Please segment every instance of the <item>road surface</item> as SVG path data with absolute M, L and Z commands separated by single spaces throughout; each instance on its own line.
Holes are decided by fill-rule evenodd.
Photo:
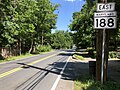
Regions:
M 68 65 L 69 59 L 70 61 L 70 56 L 72 53 L 73 52 L 69 50 L 65 51 L 58 50 L 46 54 L 42 54 L 34 56 L 27 58 L 14 61 L 11 61 L 6 63 L 0 64 L 0 90 L 58 90 L 58 84 L 60 80 L 64 75 L 65 77 L 65 72 L 64 74 L 66 68 L 70 68 L 70 65 Z M 66 73 L 66 78 L 70 78 L 67 75 Z M 69 74 L 70 75 L 71 71 Z

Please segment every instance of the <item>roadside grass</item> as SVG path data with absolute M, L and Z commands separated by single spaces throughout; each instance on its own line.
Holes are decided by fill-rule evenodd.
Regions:
M 23 54 L 19 56 L 12 56 L 8 58 L 2 59 L 0 59 L 0 63 L 5 63 L 3 62 L 11 61 L 19 59 L 26 58 L 30 56 L 33 56 L 39 54 L 45 54 L 49 52 L 52 52 L 53 50 L 52 48 L 52 50 L 44 52 L 42 52 L 31 54 L 29 53 Z
M 73 54 L 73 58 L 80 60 L 85 60 L 83 56 L 77 54 Z
M 24 58 L 35 55 L 36 54 L 32 54 L 26 53 L 27 54 L 23 54 L 19 56 L 11 56 L 11 57 L 0 60 L 0 64 L 1 63 L 9 61 L 15 60 L 19 59 Z
M 75 82 L 75 90 L 120 90 L 120 84 L 112 80 L 109 80 L 103 84 L 99 83 L 101 82 L 96 82 L 93 77 L 92 79 L 90 76 L 86 75 L 83 76 L 81 76 L 75 79 L 74 84 Z

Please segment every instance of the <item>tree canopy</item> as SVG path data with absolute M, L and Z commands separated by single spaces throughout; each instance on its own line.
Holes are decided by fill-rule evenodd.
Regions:
M 71 24 L 70 25 L 71 32 L 72 31 L 76 32 L 74 34 L 74 41 L 77 47 L 82 46 L 87 46 L 85 47 L 89 46 L 92 46 L 92 41 L 94 38 L 93 33 L 94 35 L 95 30 L 93 28 L 93 13 L 95 10 L 95 6 L 91 6 L 91 8 L 89 8 L 89 4 L 87 2 L 82 8 L 80 12 L 77 12 L 73 13 L 73 20 Z
M 54 4 L 49 1 L 51 0 L 0 0 L 0 34 L 1 32 L 0 39 L 0 47 L 8 47 L 12 46 L 16 47 L 20 49 L 20 54 L 22 49 L 23 52 L 29 50 L 29 52 L 32 52 L 33 48 L 34 48 L 39 44 L 44 44 L 44 41 L 47 36 L 47 34 L 51 33 L 51 29 L 52 29 L 56 28 L 55 23 L 56 25 L 57 14 L 54 13 L 54 12 L 58 7 L 59 6 L 58 4 Z
M 96 31 L 93 27 L 94 15 L 95 10 L 96 12 L 96 5 L 97 1 L 89 0 L 85 0 L 87 1 L 85 5 L 84 4 L 81 10 L 82 11 L 76 12 L 74 12 L 73 15 L 73 20 L 71 24 L 69 26 L 71 31 L 74 31 L 73 40 L 74 38 L 74 43 L 75 43 L 77 47 L 89 47 L 94 46 L 95 48 L 96 34 L 95 35 Z M 118 45 L 113 45 L 115 46 L 119 45 L 116 43 L 119 43 L 120 39 L 120 8 L 119 10 L 120 5 L 120 1 L 116 0 L 109 0 L 109 2 L 114 2 L 116 3 L 117 19 L 118 22 L 117 25 L 118 26 L 117 29 L 113 30 L 110 30 L 110 42 L 114 44 L 116 44 Z
M 56 32 L 52 34 L 51 39 L 51 46 L 55 49 L 68 49 L 72 48 L 73 44 L 73 40 L 71 34 L 67 31 L 63 31 L 60 30 L 56 31 Z

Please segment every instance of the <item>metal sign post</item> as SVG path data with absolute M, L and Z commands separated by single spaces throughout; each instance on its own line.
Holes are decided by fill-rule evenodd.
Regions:
M 104 51 L 105 41 L 105 29 L 103 29 L 103 37 L 102 50 L 102 58 L 101 71 L 101 82 L 103 85 L 104 77 L 104 53 L 105 49 Z
M 103 84 L 104 80 L 104 57 L 105 53 L 104 52 L 105 40 L 105 27 L 103 30 L 103 38 L 102 51 L 102 58 L 101 71 L 101 84 Z M 107 3 L 107 0 L 105 0 L 105 3 Z

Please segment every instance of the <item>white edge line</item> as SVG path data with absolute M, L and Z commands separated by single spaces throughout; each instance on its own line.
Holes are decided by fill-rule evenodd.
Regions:
M 71 57 L 70 55 L 67 61 L 62 70 L 60 73 L 60 75 L 58 75 L 58 76 L 51 89 L 51 90 L 55 90 L 58 84 L 62 74 L 63 74 L 64 71 Z

